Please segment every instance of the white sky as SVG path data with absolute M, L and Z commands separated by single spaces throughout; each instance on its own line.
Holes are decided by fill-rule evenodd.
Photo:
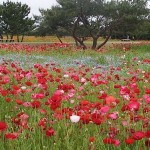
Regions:
M 52 6 L 57 4 L 56 0 L 10 0 L 8 1 L 16 2 L 21 2 L 23 4 L 27 4 L 31 9 L 30 17 L 31 15 L 32 17 L 32 14 L 36 15 L 40 15 L 39 10 L 39 8 L 43 8 L 46 9 L 51 7 Z M 7 1 L 8 0 L 0 0 L 0 4 L 2 4 L 2 3 Z
M 36 14 L 34 15 L 39 15 L 40 13 L 39 12 L 39 8 L 43 8 L 46 9 L 51 7 L 52 6 L 57 4 L 56 0 L 10 0 L 8 1 L 16 2 L 21 2 L 23 4 L 27 4 L 31 9 L 31 14 L 29 15 Z M 2 3 L 7 1 L 8 0 L 0 0 L 0 4 L 2 4 Z

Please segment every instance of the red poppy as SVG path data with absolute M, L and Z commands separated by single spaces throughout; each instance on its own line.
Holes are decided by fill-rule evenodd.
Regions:
M 54 114 L 54 118 L 56 118 L 58 120 L 62 120 L 63 118 L 62 111 L 58 110 L 56 110 Z
M 7 124 L 4 122 L 0 121 L 0 131 L 3 131 L 7 129 Z
M 102 93 L 102 95 L 97 97 L 99 99 L 104 99 L 108 96 L 107 95 L 106 93 Z
M 41 104 L 41 102 L 37 101 L 33 101 L 32 103 L 31 101 L 32 108 L 40 108 Z
M 14 85 L 11 87 L 15 90 L 19 90 L 20 89 L 19 86 Z
M 133 134 L 132 138 L 135 140 L 140 140 L 145 137 L 145 133 L 141 131 L 138 131 L 134 133 Z
M 149 130 L 145 132 L 145 136 L 148 138 L 150 138 L 150 130 Z
M 20 134 L 16 133 L 6 133 L 5 136 L 8 140 L 9 139 L 13 140 L 19 137 L 17 136 Z
M 126 86 L 122 86 L 120 90 L 120 94 L 122 95 L 126 95 L 130 94 L 130 91 L 128 87 Z
M 113 102 L 114 104 L 116 99 L 112 96 L 108 96 L 107 98 L 106 96 L 105 102 L 107 105 L 111 105 Z
M 13 63 L 11 63 L 11 67 L 14 68 L 17 66 Z
M 10 101 L 11 103 L 11 99 L 10 98 L 6 98 L 5 101 L 9 103 Z
M 8 91 L 6 90 L 2 90 L 1 93 L 2 96 L 4 97 L 8 95 Z
M 38 126 L 42 127 L 44 131 L 46 128 L 47 119 L 46 118 L 42 118 L 41 120 L 40 118 L 40 122 L 39 120 Z
M 100 125 L 102 121 L 102 118 L 100 114 L 94 113 L 93 113 L 91 117 L 94 124 L 95 122 L 96 125 Z
M 140 103 L 135 101 L 130 101 L 130 103 L 128 105 L 129 110 L 131 110 L 138 111 L 140 107 Z
M 129 106 L 127 105 L 123 105 L 121 109 L 122 112 L 127 111 L 129 110 Z
M 51 126 L 46 132 L 46 136 L 49 136 L 47 137 L 53 136 L 55 132 L 53 128 Z
M 133 138 L 129 137 L 129 138 L 125 140 L 125 143 L 129 145 L 134 143 L 135 140 Z
M 114 84 L 114 88 L 121 88 L 121 85 L 116 84 L 115 86 Z
M 86 114 L 82 116 L 81 115 L 81 119 L 83 123 L 84 124 L 88 124 L 90 121 L 90 114 Z
M 22 103 L 22 100 L 17 99 L 16 102 L 18 105 L 22 105 L 23 101 Z
M 28 81 L 24 83 L 28 86 L 31 86 L 32 84 L 32 82 Z
M 49 105 L 50 103 L 50 108 L 53 110 L 55 110 L 61 105 L 62 97 L 59 93 L 59 95 L 57 94 L 56 94 L 52 95 L 52 96 L 48 101 Z
M 88 100 L 84 100 L 80 102 L 80 105 L 84 106 L 89 104 L 89 101 Z
M 111 138 L 107 137 L 109 138 L 106 138 L 102 141 L 106 144 L 115 144 L 115 140 Z
M 93 143 L 95 141 L 95 137 L 91 136 L 89 139 L 89 142 Z
M 150 89 L 145 89 L 145 93 L 148 94 L 150 94 Z

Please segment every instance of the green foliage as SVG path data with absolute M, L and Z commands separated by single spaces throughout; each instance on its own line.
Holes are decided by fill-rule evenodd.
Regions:
M 93 38 L 93 43 L 92 48 L 95 49 L 96 47 L 99 48 L 107 42 L 107 38 L 103 43 L 97 46 L 97 41 L 100 36 L 106 37 L 113 36 L 125 36 L 133 34 L 135 30 L 139 27 L 146 18 L 149 13 L 149 9 L 147 7 L 147 0 L 142 0 L 134 1 L 130 0 L 120 1 L 111 0 L 113 1 L 101 0 L 57 0 L 58 5 L 46 10 L 41 10 L 41 16 L 39 26 L 37 29 L 37 34 L 41 34 L 45 35 L 49 34 L 58 35 L 72 35 L 76 41 L 80 43 L 80 45 L 85 48 L 83 37 L 89 37 L 89 36 Z
M 121 22 L 119 26 L 113 31 L 113 36 L 116 38 L 126 38 L 128 34 L 131 38 L 131 36 L 136 36 L 137 32 L 138 34 L 139 27 L 143 25 L 143 23 L 147 20 L 149 13 L 149 9 L 147 7 L 147 0 L 139 0 L 137 1 L 133 0 L 129 1 L 130 0 L 126 1 L 122 1 L 118 2 L 118 7 L 117 9 L 118 17 L 121 18 L 120 21 Z
M 6 1 L 8 2 L 3 2 L 3 5 L 0 6 L 0 25 L 3 31 L 7 36 L 10 35 L 12 39 L 14 34 L 19 35 L 23 35 L 30 31 L 32 29 L 34 22 L 35 21 L 28 17 L 30 10 L 29 6 L 25 4 L 21 4 L 21 2 L 16 2 Z
M 150 20 L 148 20 L 150 19 L 146 20 L 141 24 L 139 26 L 138 30 L 135 30 L 134 34 L 136 38 L 136 39 L 145 40 L 150 40 Z

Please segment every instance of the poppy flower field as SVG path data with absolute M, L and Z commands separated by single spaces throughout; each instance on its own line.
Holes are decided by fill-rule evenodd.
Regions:
M 51 150 L 110 150 L 114 149 L 123 150 L 148 150 L 150 147 L 150 48 L 149 44 L 141 44 L 134 45 L 114 45 L 96 52 L 91 50 L 84 51 L 79 48 L 74 48 L 68 44 L 35 45 L 5 44 L 0 44 L 0 144 L 1 150 Z

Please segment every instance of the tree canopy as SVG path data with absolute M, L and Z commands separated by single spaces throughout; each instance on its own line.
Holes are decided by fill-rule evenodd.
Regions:
M 107 0 L 57 0 L 58 5 L 56 5 L 46 10 L 40 9 L 41 16 L 34 16 L 34 20 L 28 17 L 30 12 L 29 6 L 20 2 L 13 2 L 9 1 L 3 3 L 0 7 L 0 38 L 3 38 L 3 34 L 7 35 L 7 37 L 12 39 L 14 35 L 17 35 L 19 42 L 19 36 L 23 36 L 27 34 L 35 28 L 34 24 L 36 19 L 36 30 L 33 32 L 37 35 L 44 36 L 49 35 L 53 35 L 57 36 L 60 42 L 62 42 L 60 38 L 62 36 L 68 35 L 73 37 L 77 45 L 83 46 L 83 50 L 87 48 L 85 41 L 88 37 L 92 38 L 92 42 L 91 49 L 98 49 L 104 45 L 108 41 L 110 37 L 115 38 L 126 38 L 128 34 L 129 37 L 134 36 L 137 38 L 142 39 L 143 37 L 149 39 L 149 26 L 150 24 L 149 9 L 147 5 L 148 0 L 120 0 L 122 1 L 114 0 L 109 1 Z M 98 39 L 101 37 L 105 40 L 100 43 Z M 21 41 L 24 39 L 22 38 Z
M 111 0 L 113 1 L 101 0 L 57 0 L 58 5 L 46 10 L 42 10 L 42 18 L 39 26 L 39 30 L 48 31 L 44 33 L 58 34 L 64 32 L 62 33 L 67 33 L 73 37 L 77 43 L 78 43 L 85 49 L 88 47 L 84 43 L 85 37 L 92 37 L 93 40 L 92 49 L 98 49 L 106 43 L 110 37 L 118 32 L 124 36 L 125 35 L 132 31 L 133 32 L 147 17 L 149 13 L 149 9 L 147 7 L 147 0 L 125 0 L 119 1 Z M 98 38 L 103 37 L 105 38 L 102 43 L 98 43 Z
M 8 2 L 3 2 L 3 5 L 0 6 L 0 26 L 1 32 L 7 35 L 7 37 L 8 39 L 10 35 L 11 40 L 15 34 L 16 35 L 19 37 L 19 35 L 23 35 L 30 31 L 32 29 L 34 22 L 34 20 L 28 17 L 29 13 L 30 13 L 30 9 L 28 5 L 24 4 L 23 4 L 20 2 L 16 2 L 6 1 Z M 19 38 L 18 39 L 19 41 Z

